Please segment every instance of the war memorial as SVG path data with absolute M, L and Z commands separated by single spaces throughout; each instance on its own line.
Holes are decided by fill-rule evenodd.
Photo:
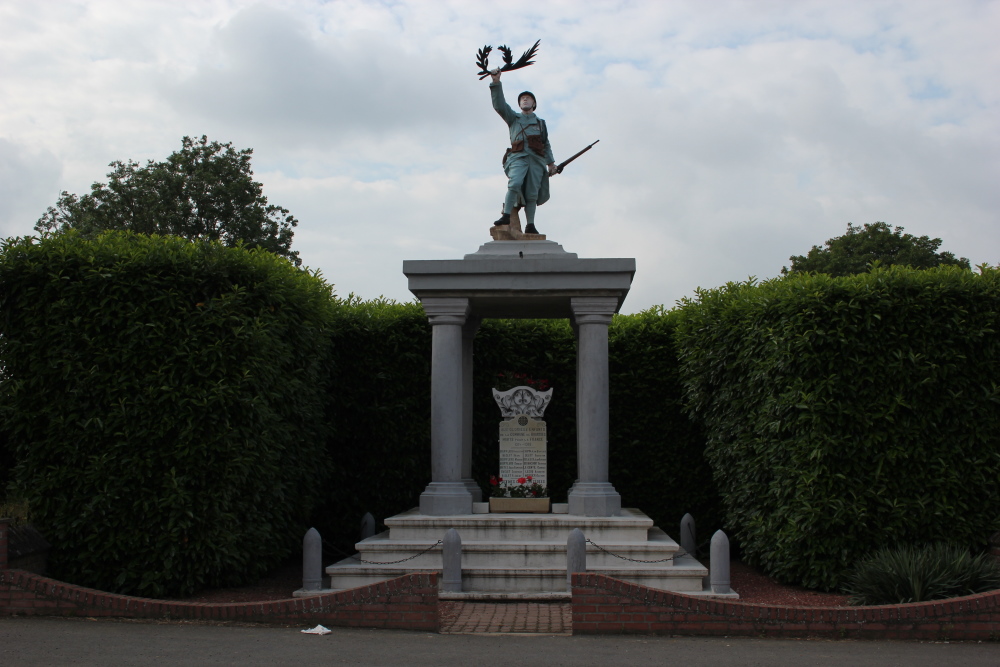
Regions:
M 460 259 L 409 260 L 402 263 L 409 289 L 419 300 L 432 327 L 431 417 L 431 479 L 413 509 L 384 520 L 388 530 L 357 543 L 358 554 L 325 568 L 332 590 L 344 590 L 419 571 L 442 570 L 442 545 L 449 530 L 460 543 L 460 582 L 442 586 L 449 594 L 484 599 L 567 597 L 567 540 L 577 528 L 586 538 L 586 570 L 664 590 L 711 595 L 704 585 L 708 570 L 638 509 L 625 507 L 609 476 L 609 409 L 608 326 L 626 298 L 637 268 L 634 258 L 581 258 L 539 232 L 534 223 L 536 207 L 549 199 L 549 179 L 595 144 L 556 166 L 544 120 L 535 115 L 536 96 L 528 90 L 518 94 L 518 113 L 505 102 L 500 74 L 532 64 L 537 43 L 515 63 L 504 46 L 504 68 L 488 69 L 489 46 L 479 52 L 480 79 L 489 76 L 493 107 L 510 129 L 510 146 L 502 159 L 508 183 L 502 215 L 489 229 L 492 240 Z M 577 477 L 564 504 L 532 497 L 491 498 L 485 503 L 472 471 L 472 403 L 473 349 L 479 324 L 486 318 L 569 318 L 577 341 L 576 417 L 577 423 Z M 545 487 L 546 465 L 544 409 L 554 394 L 524 386 L 494 393 L 502 419 L 498 431 L 502 486 Z M 524 213 L 527 225 L 522 229 L 520 215 Z

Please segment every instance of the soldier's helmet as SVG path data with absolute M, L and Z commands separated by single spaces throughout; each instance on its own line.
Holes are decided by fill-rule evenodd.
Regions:
M 526 95 L 531 97 L 532 101 L 532 112 L 537 108 L 537 101 L 533 93 L 529 91 L 522 91 L 517 98 L 519 106 L 520 104 L 520 99 Z

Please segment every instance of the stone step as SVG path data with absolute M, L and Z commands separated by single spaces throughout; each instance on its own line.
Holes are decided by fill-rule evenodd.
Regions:
M 424 516 L 416 509 L 384 520 L 388 531 L 357 543 L 358 555 L 327 567 L 331 589 L 341 590 L 370 584 L 410 573 L 442 570 L 442 546 L 437 543 L 451 527 L 457 530 L 462 540 L 463 591 L 498 595 L 566 592 L 566 543 L 571 531 L 578 527 L 591 542 L 587 546 L 587 570 L 663 590 L 700 594 L 707 571 L 698 561 L 684 553 L 676 542 L 654 525 L 651 519 L 637 509 L 623 509 L 617 517 L 591 517 L 562 514 L 483 514 L 444 516 Z
M 519 542 L 523 540 L 565 542 L 573 528 L 580 528 L 587 537 L 600 544 L 607 542 L 641 542 L 647 539 L 648 530 L 653 528 L 653 521 L 639 510 L 624 507 L 618 517 L 589 517 L 565 514 L 483 514 L 444 516 L 433 516 L 421 515 L 418 508 L 386 519 L 384 524 L 389 528 L 390 540 L 423 540 L 430 544 L 441 538 L 450 527 L 458 530 L 464 542 L 489 541 Z
M 520 568 L 527 567 L 566 567 L 566 542 L 527 540 L 517 543 L 490 541 L 468 541 L 462 540 L 462 561 L 464 567 Z M 637 543 L 611 542 L 600 544 L 601 549 L 592 544 L 587 546 L 587 561 L 589 565 L 609 567 L 629 562 L 616 556 L 643 561 L 660 561 L 647 564 L 673 567 L 672 559 L 679 551 L 679 545 L 657 528 L 649 530 L 649 540 Z M 355 563 L 362 564 L 361 560 L 379 563 L 390 563 L 407 558 L 406 566 L 415 568 L 441 569 L 441 545 L 428 549 L 434 543 L 412 540 L 391 540 L 387 531 L 356 544 L 358 554 Z

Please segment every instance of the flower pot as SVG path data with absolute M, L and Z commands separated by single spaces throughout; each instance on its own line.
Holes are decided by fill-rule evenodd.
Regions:
M 489 497 L 490 513 L 549 513 L 550 509 L 550 498 L 501 498 Z

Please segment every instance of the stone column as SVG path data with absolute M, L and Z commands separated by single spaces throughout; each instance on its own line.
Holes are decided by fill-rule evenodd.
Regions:
M 577 344 L 576 371 L 576 375 L 575 396 L 579 397 L 580 393 L 580 363 L 579 346 L 580 334 L 579 327 L 575 321 L 571 320 L 570 324 Z M 575 422 L 577 426 L 577 431 L 579 434 L 580 422 L 580 401 L 576 400 Z M 574 489 L 579 481 L 579 474 L 568 490 L 568 495 L 572 495 Z M 579 436 L 576 451 L 577 463 L 579 472 L 580 451 L 579 446 Z
M 422 304 L 432 326 L 431 418 L 432 480 L 420 497 L 420 514 L 436 516 L 466 514 L 472 514 L 472 496 L 462 480 L 463 410 L 463 328 L 470 310 L 467 298 L 423 298 Z
M 621 498 L 609 481 L 609 381 L 608 358 L 608 327 L 618 304 L 616 297 L 573 297 L 570 302 L 578 330 L 577 428 L 578 448 L 578 480 L 569 493 L 569 514 L 590 516 L 617 516 L 620 512 Z
M 463 328 L 462 336 L 462 397 L 463 401 L 462 424 L 462 481 L 471 494 L 474 502 L 482 502 L 482 490 L 472 477 L 473 400 L 473 341 L 481 322 L 480 318 L 470 317 Z

